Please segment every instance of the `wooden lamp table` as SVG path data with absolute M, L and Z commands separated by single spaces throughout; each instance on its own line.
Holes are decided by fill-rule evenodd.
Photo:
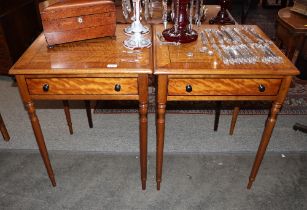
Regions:
M 156 123 L 157 143 L 156 166 L 156 175 L 157 189 L 160 189 L 162 173 L 165 126 L 165 117 L 167 101 L 264 101 L 272 101 L 272 106 L 270 114 L 267 119 L 266 124 L 253 166 L 251 171 L 247 188 L 251 188 L 252 184 L 255 179 L 276 122 L 278 113 L 288 92 L 292 76 L 299 73 L 295 66 L 291 63 L 275 45 L 271 45 L 271 48 L 275 54 L 282 57 L 284 63 L 278 64 L 269 64 L 259 63 L 255 64 L 225 65 L 216 54 L 209 56 L 208 54 L 199 52 L 202 45 L 200 38 L 194 42 L 177 46 L 170 46 L 160 45 L 156 37 L 154 37 L 154 74 L 157 75 L 157 112 Z M 163 30 L 163 26 L 157 24 L 152 32 L 155 34 Z M 199 30 L 209 29 L 219 26 L 208 25 L 203 25 Z M 259 28 L 255 26 L 257 31 L 263 37 L 268 38 Z M 194 56 L 191 57 L 191 51 Z M 190 52 L 188 57 L 187 52 Z
M 48 49 L 44 36 L 40 35 L 12 68 L 10 74 L 15 75 L 21 96 L 27 108 L 39 149 L 50 179 L 53 186 L 56 186 L 55 178 L 49 158 L 43 135 L 39 121 L 35 111 L 34 100 L 135 100 L 139 101 L 140 162 L 142 189 L 146 189 L 147 165 L 147 132 L 148 92 L 148 75 L 152 73 L 152 49 L 148 48 L 133 52 L 124 48 L 122 42 L 128 37 L 124 35 L 123 30 L 126 25 L 117 25 L 116 34 L 116 39 L 109 37 L 65 44 L 56 46 L 52 49 Z
M 280 47 L 286 47 L 286 55 L 295 65 L 300 53 L 307 53 L 303 51 L 304 44 L 306 43 L 307 31 L 307 17 L 298 13 L 291 11 L 291 7 L 287 7 L 279 10 L 278 12 L 276 28 L 276 35 L 277 39 L 281 41 L 280 43 Z M 307 125 L 304 125 L 297 123 L 293 126 L 294 130 L 299 130 L 307 133 Z M 301 71 L 307 71 L 306 69 L 304 70 L 301 69 Z
M 297 60 L 299 53 L 301 53 L 307 34 L 307 27 L 306 25 L 307 21 L 307 17 L 297 13 L 290 10 L 292 8 L 290 7 L 285 7 L 287 8 L 280 9 L 278 12 L 276 28 L 276 37 L 281 41 L 281 45 L 285 47 L 286 47 L 287 52 L 286 54 L 289 59 L 295 64 Z

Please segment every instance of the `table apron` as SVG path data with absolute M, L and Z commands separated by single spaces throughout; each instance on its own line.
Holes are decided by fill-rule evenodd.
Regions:
M 215 96 L 167 96 L 167 101 L 275 101 L 277 98 L 277 96 L 235 96 L 237 95 L 227 96 L 223 95 L 219 96 L 213 95 Z
M 139 95 L 103 95 L 97 94 L 99 95 L 30 95 L 30 98 L 34 100 L 139 100 Z

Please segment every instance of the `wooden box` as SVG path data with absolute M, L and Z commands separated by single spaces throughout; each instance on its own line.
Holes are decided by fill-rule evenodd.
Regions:
M 88 39 L 115 35 L 116 23 L 116 11 L 114 2 L 111 0 L 51 0 L 40 3 L 40 11 L 44 32 L 45 37 L 48 44 L 50 46 L 63 43 Z

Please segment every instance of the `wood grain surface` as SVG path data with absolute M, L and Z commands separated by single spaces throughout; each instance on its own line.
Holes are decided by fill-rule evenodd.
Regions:
M 101 13 L 115 12 L 115 6 L 113 2 L 114 1 L 102 0 L 76 0 L 72 1 L 54 0 L 50 0 L 40 4 L 40 9 L 41 17 L 42 21 L 47 21 L 56 19 L 60 19 L 70 17 L 84 15 L 100 14 Z
M 76 30 L 65 31 L 45 32 L 44 34 L 48 45 L 52 46 L 58 44 L 76 41 L 90 39 L 100 37 L 113 36 L 115 33 L 115 24 L 111 24 L 107 25 L 101 25 L 93 27 L 84 28 L 80 28 Z
M 76 30 L 83 28 L 88 28 L 100 26 L 105 26 L 114 27 L 114 31 L 115 29 L 115 14 L 114 12 L 112 13 L 92 14 L 93 15 L 74 17 L 69 17 L 64 19 L 58 20 L 52 20 L 44 22 L 44 33 L 49 32 L 63 31 Z M 83 22 L 79 24 L 78 19 L 80 17 L 81 17 Z
M 281 81 L 281 79 L 170 79 L 168 82 L 168 95 L 277 95 Z M 186 92 L 186 86 L 189 85 L 193 88 L 191 92 Z M 265 89 L 262 93 L 259 89 L 260 85 L 264 86 Z
M 116 38 L 107 37 L 71 43 L 68 43 L 54 46 L 54 48 L 48 50 L 44 35 L 40 35 L 11 69 L 9 74 L 24 74 L 28 75 L 51 74 L 72 74 L 85 74 L 89 75 L 94 74 L 106 74 L 119 73 L 123 74 L 140 73 L 151 74 L 153 66 L 152 61 L 152 47 L 133 51 L 126 49 L 123 45 L 123 41 L 129 37 L 122 32 L 127 25 L 118 24 L 116 30 Z M 116 67 L 108 67 L 111 64 Z M 147 37 L 150 38 L 150 33 Z
M 70 94 L 74 95 L 76 94 L 80 95 L 85 94 L 93 95 L 100 94 L 113 94 L 117 95 L 128 94 L 132 94 L 136 95 L 138 92 L 137 78 L 51 78 L 47 79 L 26 79 L 30 94 L 46 94 L 50 95 L 55 94 Z M 48 90 L 44 92 L 43 87 L 44 85 L 48 85 Z M 120 90 L 118 91 L 115 90 L 115 85 L 120 85 Z
M 249 64 L 244 64 L 226 65 L 215 52 L 213 56 L 211 56 L 198 50 L 203 46 L 200 37 L 197 41 L 187 44 L 183 44 L 178 46 L 160 45 L 156 33 L 163 31 L 163 25 L 155 25 L 153 30 L 154 50 L 155 68 L 154 74 L 166 74 L 170 75 L 174 74 L 178 75 L 182 74 L 189 75 L 222 75 L 220 74 L 229 75 L 280 75 L 295 75 L 299 73 L 296 68 L 274 44 L 270 45 L 273 52 L 278 56 L 283 57 L 283 62 L 276 64 L 267 64 L 263 63 Z M 216 29 L 220 26 L 214 25 L 203 25 L 196 29 L 200 32 L 205 29 Z M 269 40 L 269 39 L 258 26 L 253 26 L 258 33 L 265 39 Z M 192 57 L 187 56 L 187 52 L 193 53 Z
M 95 38 L 115 35 L 116 21 L 116 11 L 114 2 L 107 0 L 78 0 L 70 1 L 51 0 L 40 3 L 40 12 L 46 40 L 49 46 L 64 43 Z

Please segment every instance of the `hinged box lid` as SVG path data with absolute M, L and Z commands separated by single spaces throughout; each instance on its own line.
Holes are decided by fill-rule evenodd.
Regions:
M 65 18 L 78 16 L 83 15 L 89 15 L 94 14 L 114 12 L 116 11 L 114 3 L 112 0 L 51 0 L 43 2 L 40 6 L 40 12 L 42 20 L 43 21 L 48 21 L 52 20 Z

